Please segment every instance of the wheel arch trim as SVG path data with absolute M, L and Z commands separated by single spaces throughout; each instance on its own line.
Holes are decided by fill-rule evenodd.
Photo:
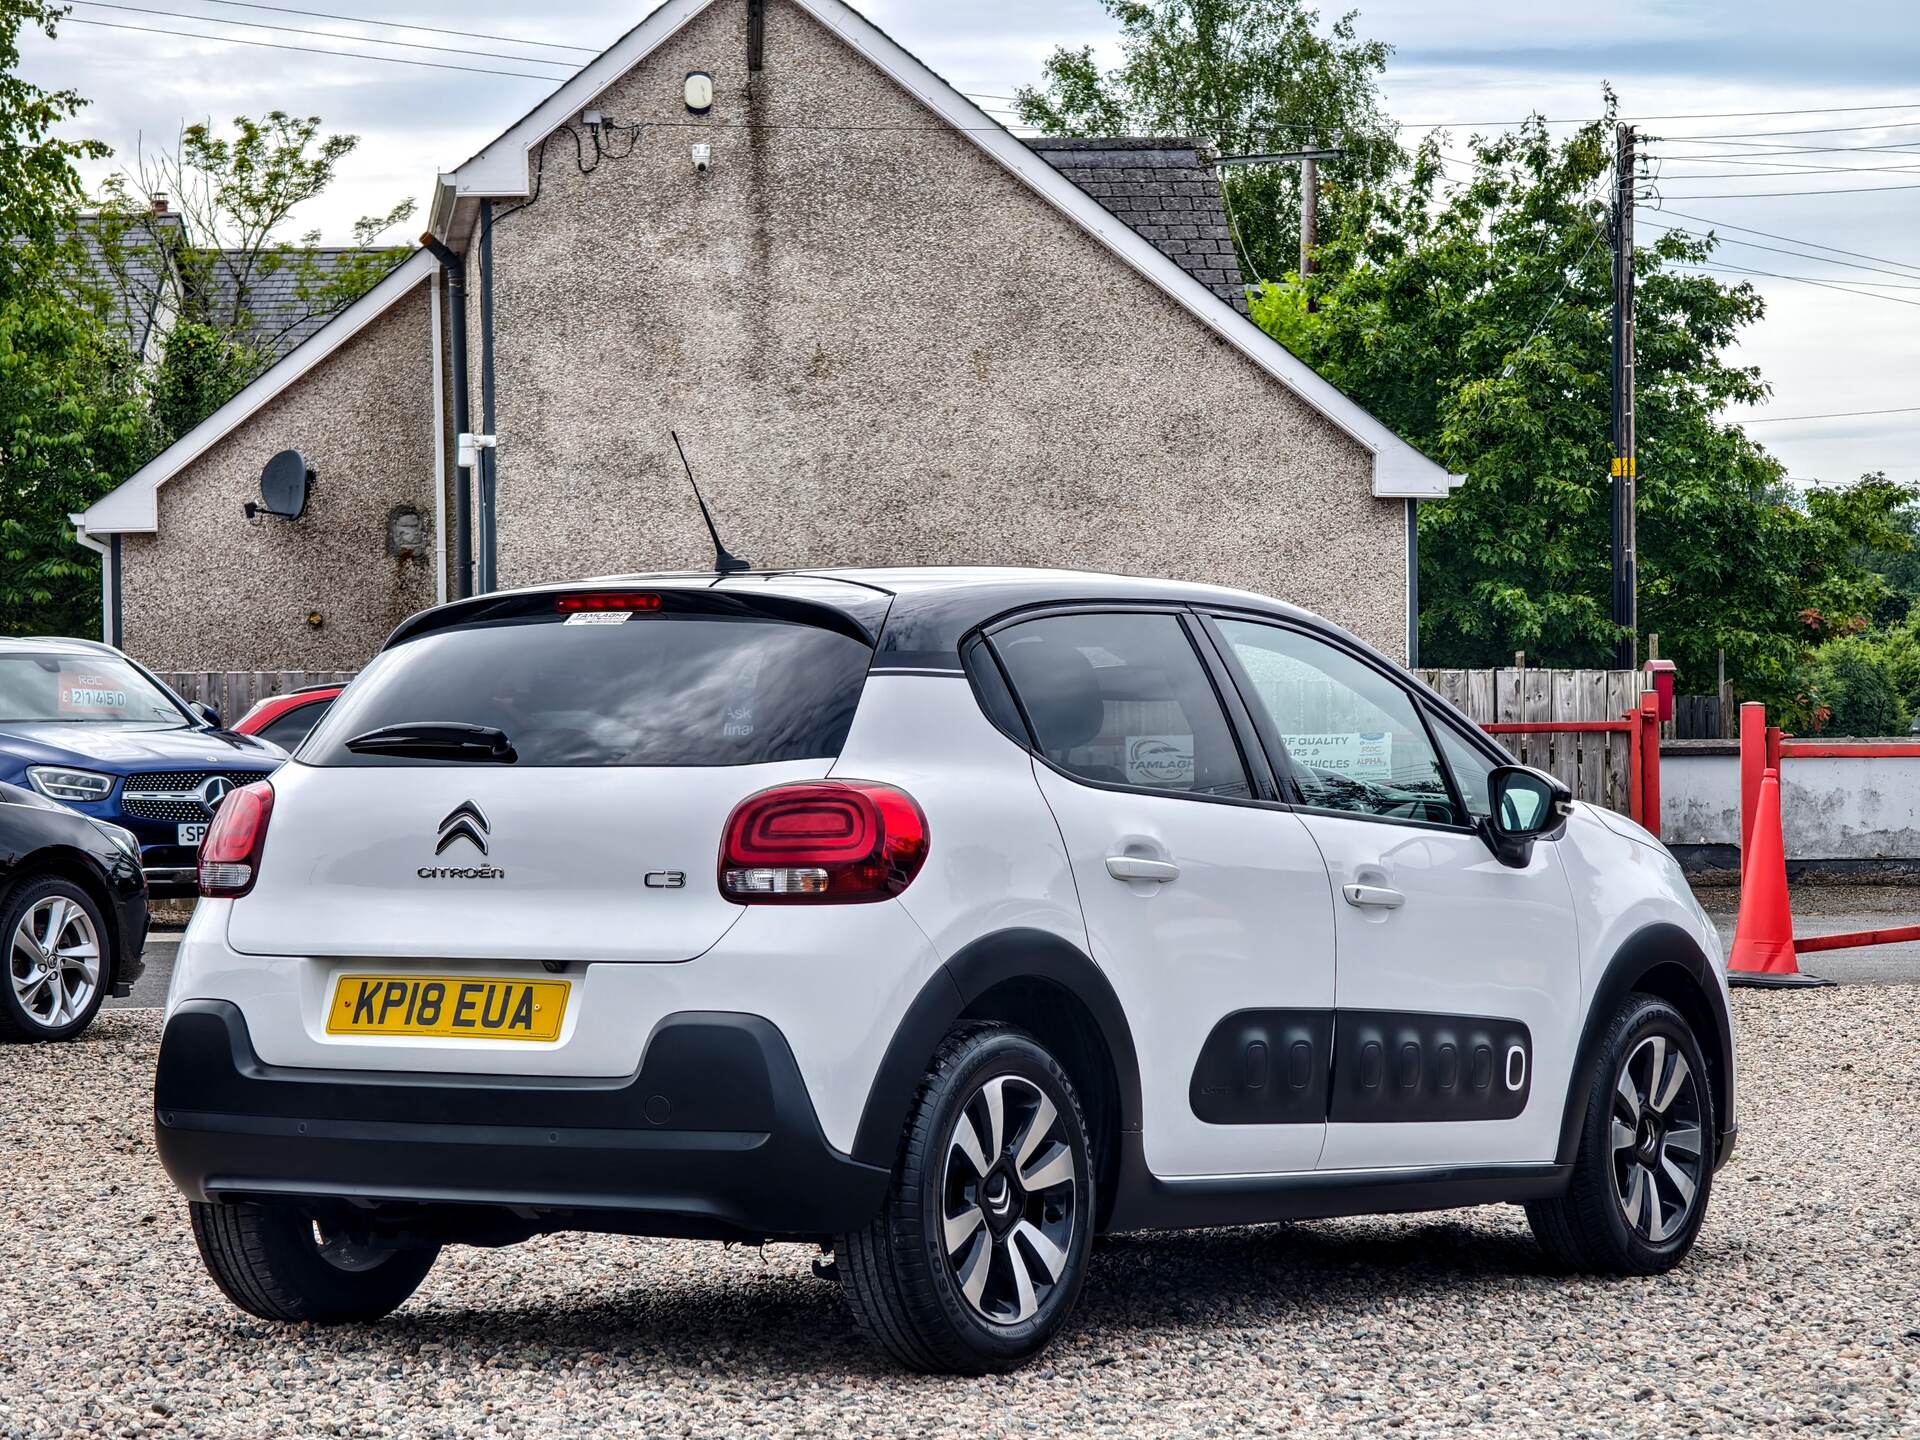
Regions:
M 1109 1055 L 1117 1084 L 1118 1129 L 1123 1132 L 1140 1130 L 1142 1112 L 1140 1075 L 1133 1037 L 1117 992 L 1095 962 L 1073 942 L 1053 932 L 1016 926 L 979 937 L 955 953 L 925 983 L 897 1025 L 870 1086 L 854 1140 L 852 1157 L 864 1163 L 891 1167 L 911 1104 L 941 1039 L 982 995 L 1009 981 L 1033 980 L 1051 983 L 1070 993 L 1090 1014 Z
M 1656 921 L 1633 932 L 1619 945 L 1601 976 L 1588 1007 L 1565 1100 L 1555 1163 L 1570 1166 L 1577 1155 L 1582 1120 L 1600 1061 L 1600 1043 L 1605 1030 L 1623 1001 L 1657 971 L 1676 971 L 1713 1020 L 1710 1032 L 1696 1036 L 1710 1061 L 1709 1087 L 1715 1107 L 1716 1169 L 1730 1151 L 1735 1127 L 1729 1123 L 1728 1097 L 1732 1094 L 1734 1054 L 1731 1020 L 1724 998 L 1713 979 L 1710 960 L 1692 935 L 1676 924 Z

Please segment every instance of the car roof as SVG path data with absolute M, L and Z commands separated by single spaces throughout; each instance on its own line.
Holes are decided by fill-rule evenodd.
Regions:
M 29 654 L 70 654 L 76 650 L 118 656 L 122 652 L 100 641 L 73 637 L 34 636 L 30 637 L 0 637 L 0 653 Z
M 459 624 L 500 600 L 589 589 L 694 588 L 759 593 L 826 606 L 856 620 L 877 642 L 875 670 L 958 670 L 958 642 L 981 625 L 1018 610 L 1051 605 L 1110 602 L 1215 605 L 1306 622 L 1352 641 L 1353 637 L 1312 613 L 1255 592 L 1185 581 L 1058 568 L 923 566 L 918 567 L 826 567 L 720 573 L 713 571 L 640 573 L 555 582 L 458 601 L 418 614 L 397 628 L 386 644 L 389 648 L 425 632 Z

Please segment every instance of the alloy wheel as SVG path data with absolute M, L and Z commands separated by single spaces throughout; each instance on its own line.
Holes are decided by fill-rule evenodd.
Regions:
M 1692 1214 L 1704 1173 L 1703 1112 L 1698 1079 L 1680 1047 L 1664 1034 L 1644 1037 L 1630 1052 L 1617 1077 L 1611 1119 L 1612 1157 L 1616 1194 L 1627 1224 L 1643 1241 L 1659 1245 L 1682 1231 Z
M 1069 1132 L 1055 1104 L 1033 1082 L 1014 1074 L 990 1077 L 963 1105 L 949 1140 L 942 1186 L 943 1245 L 947 1265 L 960 1291 L 977 1314 L 995 1324 L 1015 1324 L 1031 1319 L 1064 1277 L 1079 1217 L 1080 1179 Z
M 101 980 L 101 959 L 98 932 L 84 907 L 57 893 L 37 901 L 21 916 L 9 943 L 9 975 L 18 1004 L 32 1022 L 48 1030 L 58 1029 L 83 1015 L 94 998 Z

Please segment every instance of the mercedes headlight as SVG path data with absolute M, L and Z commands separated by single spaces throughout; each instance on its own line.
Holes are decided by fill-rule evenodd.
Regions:
M 88 771 L 52 766 L 33 766 L 28 768 L 27 775 L 34 789 L 51 799 L 66 802 L 91 802 L 105 799 L 111 792 L 115 782 L 112 776 Z

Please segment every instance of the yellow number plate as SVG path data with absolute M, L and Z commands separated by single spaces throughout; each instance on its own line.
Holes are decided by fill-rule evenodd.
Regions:
M 504 1040 L 552 1041 L 558 1036 L 570 991 L 569 981 L 524 981 L 489 978 L 345 974 L 337 979 L 324 1028 L 330 1035 L 363 1034 L 467 1037 Z

